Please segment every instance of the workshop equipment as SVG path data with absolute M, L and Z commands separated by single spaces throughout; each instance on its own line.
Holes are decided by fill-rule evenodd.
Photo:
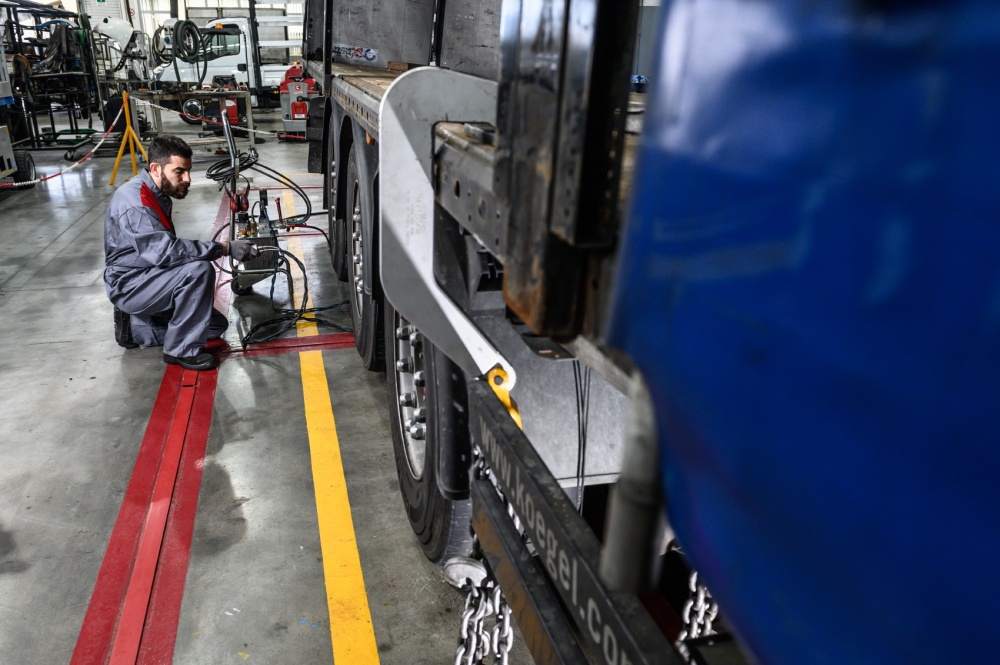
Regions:
M 247 138 L 249 134 L 246 128 L 247 122 L 247 100 L 245 96 L 235 96 L 215 99 L 202 99 L 202 107 L 201 118 L 204 131 L 219 136 L 224 136 L 222 121 L 223 108 L 234 137 Z M 223 85 L 224 86 L 215 86 L 215 89 L 228 90 L 235 90 L 235 87 Z
M 232 276 L 232 289 L 238 296 L 252 293 L 252 285 L 281 271 L 287 275 L 290 297 L 292 292 L 292 280 L 286 263 L 278 257 L 278 231 L 267 216 L 267 190 L 261 190 L 260 203 L 251 210 L 249 182 L 240 172 L 256 164 L 256 152 L 241 154 L 238 150 L 230 120 L 229 111 L 219 116 L 229 152 L 228 169 L 224 160 L 211 167 L 207 174 L 209 178 L 219 180 L 229 199 L 230 215 L 228 241 L 249 240 L 258 247 L 258 255 L 241 262 L 230 259 L 229 266 Z M 240 189 L 240 179 L 246 182 L 245 188 Z M 261 248 L 272 248 L 262 252 Z
M 14 105 L 15 101 L 12 88 L 6 66 L 6 57 L 2 40 L 0 40 L 0 179 L 12 176 L 15 182 L 24 183 L 35 179 L 35 171 L 33 158 L 27 150 L 14 150 L 13 146 L 15 142 L 11 137 L 10 128 L 4 123 L 9 119 L 16 119 L 17 111 Z M 28 185 L 29 189 L 35 185 Z
M 14 104 L 14 99 L 8 71 L 6 65 L 6 57 L 2 39 L 0 42 L 0 62 L 4 63 L 4 66 L 0 67 L 0 106 L 9 106 Z
M 309 99 L 319 97 L 319 87 L 315 80 L 307 74 L 301 62 L 296 61 L 286 72 L 284 79 L 279 86 L 283 125 L 286 133 L 305 135 Z
M 8 128 L 4 125 L 0 125 L 0 179 L 14 174 L 17 170 L 17 168 L 13 150 L 10 139 Z
M 8 127 L 0 124 L 0 178 L 8 176 L 16 172 L 16 167 Z M 0 63 L 5 63 L 0 69 L 0 106 L 12 106 L 14 101 L 6 65 L 6 59 L 2 42 L 0 40 Z
M 9 86 L 0 84 L 0 100 L 13 99 L 14 105 L 0 106 L 0 122 L 8 126 L 14 146 L 29 146 L 34 150 L 59 150 L 72 149 L 89 143 L 94 132 L 91 127 L 80 127 L 79 118 L 91 123 L 91 113 L 99 107 L 91 35 L 87 17 L 25 0 L 0 2 L 4 28 L 0 36 L 5 54 L 2 61 L 11 67 Z M 64 114 L 65 124 L 56 122 L 55 114 Z
M 290 60 L 282 59 L 280 63 L 262 62 L 261 58 L 274 51 L 299 46 L 296 41 L 286 40 L 258 39 L 257 24 L 261 23 L 268 32 L 294 29 L 301 25 L 301 17 L 289 16 L 255 18 L 251 3 L 251 18 L 231 17 L 210 21 L 200 28 L 189 21 L 167 20 L 156 32 L 152 41 L 152 51 L 158 64 L 153 71 L 153 87 L 165 91 L 174 91 L 200 85 L 218 75 L 234 76 L 240 87 L 251 91 L 252 105 L 256 108 L 277 108 L 279 101 L 279 84 L 283 79 Z

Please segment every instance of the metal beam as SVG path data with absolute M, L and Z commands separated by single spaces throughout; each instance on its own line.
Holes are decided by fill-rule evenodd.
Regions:
M 603 662 L 619 665 L 679 665 L 683 662 L 634 595 L 609 592 L 598 576 L 600 544 L 589 526 L 577 512 L 526 437 L 513 421 L 490 387 L 483 380 L 469 383 L 470 433 L 489 463 L 498 485 L 513 506 L 538 554 L 538 559 L 564 603 L 587 647 L 603 658 Z
M 619 183 L 628 103 L 629 79 L 639 0 L 505 0 L 502 8 L 500 73 L 497 116 L 498 135 L 496 181 L 501 210 L 508 210 L 504 295 L 508 306 L 536 333 L 565 341 L 583 332 L 597 261 L 611 252 L 617 232 Z
M 473 527 L 486 560 L 502 589 L 529 651 L 536 665 L 579 665 L 588 660 L 577 643 L 574 630 L 565 616 L 560 603 L 539 566 L 534 560 L 508 516 L 506 508 L 490 482 L 481 480 L 472 485 L 473 513 Z

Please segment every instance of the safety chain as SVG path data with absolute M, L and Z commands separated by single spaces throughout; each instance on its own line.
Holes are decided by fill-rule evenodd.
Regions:
M 455 661 L 455 665 L 477 665 L 485 663 L 487 658 L 492 657 L 495 665 L 507 665 L 509 653 L 513 645 L 513 632 L 511 624 L 511 611 L 501 590 L 494 579 L 489 576 L 479 585 L 474 585 L 470 579 L 463 587 L 467 592 L 465 607 L 462 615 Z M 492 629 L 487 628 L 487 616 L 494 620 Z
M 207 118 L 191 115 L 177 110 L 168 108 L 140 98 L 130 97 L 131 100 L 143 105 L 178 114 L 194 120 L 199 120 L 205 123 L 214 125 L 223 126 L 222 121 L 217 121 Z M 302 135 L 284 133 L 258 129 L 253 129 L 236 125 L 231 125 L 234 130 L 246 131 L 269 136 L 281 138 L 289 138 L 302 139 Z
M 474 467 L 473 472 L 473 477 L 477 479 L 485 479 L 490 481 L 493 485 L 495 490 L 506 507 L 508 515 L 511 519 L 515 527 L 525 541 L 531 551 L 534 549 L 530 541 L 527 537 L 518 516 L 515 511 L 512 503 L 508 501 L 498 484 L 496 478 L 488 464 L 478 445 L 474 445 L 473 448 Z
M 462 587 L 466 594 L 465 610 L 462 615 L 455 661 L 455 665 L 478 665 L 486 663 L 486 659 L 492 656 L 492 663 L 506 665 L 514 639 L 511 624 L 511 612 L 497 581 L 485 566 L 485 577 L 477 584 L 467 577 Z M 474 446 L 474 479 L 489 479 L 506 506 L 519 531 L 521 527 L 513 508 L 496 485 L 496 481 L 478 446 Z M 474 535 L 473 546 L 476 558 L 480 556 L 478 540 Z M 492 629 L 487 629 L 487 618 L 491 618 L 493 623 Z
M 107 139 L 123 113 L 121 108 L 118 113 L 101 139 L 88 153 L 69 167 L 56 173 L 29 181 L 13 183 L 0 183 L 0 187 L 27 187 L 56 178 L 72 171 L 92 157 L 93 155 Z
M 698 572 L 693 571 L 689 579 L 689 588 L 690 594 L 682 612 L 682 620 L 685 627 L 679 635 L 675 644 L 678 651 L 686 661 L 690 662 L 691 656 L 686 644 L 687 640 L 716 634 L 713 624 L 718 615 L 719 609 L 717 604 L 706 586 L 698 581 Z

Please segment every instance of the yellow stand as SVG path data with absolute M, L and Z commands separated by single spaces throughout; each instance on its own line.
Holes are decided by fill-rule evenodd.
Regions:
M 127 144 L 128 145 L 132 164 L 133 176 L 138 174 L 135 151 L 139 150 L 148 163 L 148 156 L 142 146 L 138 136 L 135 132 L 131 124 L 131 114 L 129 108 L 129 97 L 128 93 L 123 93 L 122 108 L 126 123 L 126 129 L 123 135 L 122 141 L 114 166 L 109 185 L 113 185 L 115 181 L 117 172 Z

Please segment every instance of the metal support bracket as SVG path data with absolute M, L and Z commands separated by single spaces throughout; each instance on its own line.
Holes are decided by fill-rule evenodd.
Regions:
M 417 68 L 400 76 L 389 86 L 382 100 L 379 113 L 380 213 L 381 280 L 385 296 L 395 309 L 468 374 L 481 377 L 499 364 L 507 375 L 505 389 L 511 389 L 517 380 L 515 370 L 434 280 L 433 268 L 435 195 L 432 175 L 434 127 L 438 122 L 495 122 L 497 86 L 495 82 L 437 68 Z

